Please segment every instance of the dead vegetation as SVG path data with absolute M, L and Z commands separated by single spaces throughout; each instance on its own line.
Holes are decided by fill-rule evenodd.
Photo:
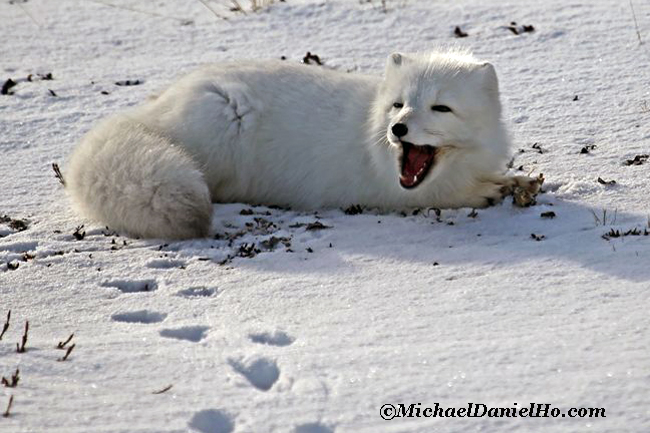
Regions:
M 71 341 L 74 336 L 74 333 L 73 333 L 64 341 L 59 341 L 56 347 L 58 349 L 65 349 L 65 346 Z
M 248 11 L 253 13 L 258 12 L 263 9 L 268 7 L 274 3 L 278 2 L 281 3 L 285 2 L 285 0 L 248 0 L 247 2 L 236 0 L 230 0 L 230 11 L 238 13 L 247 14 Z
M 19 382 L 20 376 L 19 377 L 20 372 L 18 368 L 17 368 L 15 372 L 8 379 L 3 376 L 1 377 L 0 382 L 0 383 L 6 387 L 13 388 L 15 388 Z
M 650 155 L 646 154 L 639 154 L 641 155 L 637 155 L 632 159 L 627 159 L 624 164 L 624 165 L 628 166 L 632 166 L 641 165 L 647 162 L 650 157 Z
M 15 81 L 10 78 L 4 82 L 0 91 L 0 94 L 5 95 L 9 95 L 13 93 L 9 90 L 18 84 Z
M 533 25 L 517 25 L 517 23 L 513 21 L 509 24 L 511 25 L 504 27 L 509 30 L 515 35 L 520 35 L 524 33 L 531 33 L 535 31 L 535 29 Z
M 253 216 L 250 220 L 243 222 L 243 227 L 230 222 L 223 225 L 229 230 L 214 235 L 214 239 L 227 242 L 226 246 L 233 251 L 223 259 L 217 262 L 220 266 L 230 263 L 236 258 L 255 258 L 259 253 L 275 251 L 282 247 L 286 253 L 293 253 L 292 244 L 292 236 L 279 236 L 274 234 L 284 229 L 296 230 L 301 228 L 306 232 L 312 232 L 332 229 L 332 225 L 327 225 L 320 221 L 317 213 L 313 213 L 314 222 L 295 222 L 282 227 L 283 220 L 273 221 L 265 216 L 272 216 L 271 211 L 263 209 L 244 208 L 239 210 L 238 214 L 242 216 Z M 361 206 L 353 207 L 353 212 L 361 212 Z M 204 261 L 211 260 L 208 258 L 199 258 Z M 277 207 L 269 206 L 269 209 L 278 209 Z M 280 209 L 284 211 L 289 209 Z
M 596 226 L 602 226 L 615 224 L 617 216 L 617 209 L 615 209 L 613 215 L 606 209 L 602 209 L 601 214 L 597 214 L 594 210 L 590 210 L 594 218 Z
M 62 185 L 65 187 L 66 183 L 64 178 L 60 170 L 60 168 L 58 164 L 57 163 L 53 163 L 52 166 L 52 168 L 55 174 L 55 176 L 61 184 Z
M 304 57 L 303 56 L 302 63 L 305 64 L 311 64 L 313 63 L 322 66 L 323 64 L 322 60 L 321 60 L 320 56 L 319 56 L 308 51 Z
M 458 38 L 464 38 L 468 36 L 468 34 L 462 30 L 459 26 L 456 26 L 454 30 L 454 35 Z
M 72 345 L 68 347 L 64 356 L 60 358 L 57 359 L 57 361 L 62 362 L 66 361 L 76 346 L 76 344 L 72 344 Z
M 611 186 L 616 185 L 617 182 L 614 180 L 605 180 L 600 177 L 598 177 L 597 180 L 598 183 L 607 186 Z
M 23 252 L 21 256 L 21 258 L 23 262 L 27 262 L 34 259 L 36 257 L 35 254 L 30 253 L 26 252 Z
M 9 228 L 18 232 L 26 230 L 29 228 L 29 221 L 15 218 L 12 218 L 7 215 L 0 216 L 0 224 L 5 224 L 9 226 Z
M 2 329 L 2 330 L 0 333 L 0 342 L 8 329 L 10 324 L 11 312 L 11 310 L 9 310 L 7 314 L 7 317 Z
M 643 42 L 639 28 L 635 11 L 632 1 L 633 0 L 629 0 L 629 3 L 631 10 L 635 26 L 636 33 L 639 41 L 639 45 L 643 45 Z
M 134 80 L 130 80 L 126 79 L 128 80 L 123 80 L 115 82 L 115 85 L 120 86 L 135 86 L 143 84 L 144 81 L 139 79 Z
M 327 229 L 333 228 L 331 226 L 327 226 L 323 224 L 319 221 L 314 221 L 316 222 L 308 223 L 296 223 L 289 226 L 291 228 L 296 228 L 305 227 L 306 232 L 307 231 L 313 231 Z
M 536 241 L 541 241 L 545 239 L 545 237 L 544 235 L 534 234 L 536 233 L 531 233 L 531 238 Z
M 19 353 L 25 353 L 26 351 L 26 345 L 28 338 L 29 325 L 29 321 L 26 321 L 25 326 L 24 333 L 23 335 L 20 343 L 16 343 L 16 352 Z
M 174 384 L 171 384 L 165 387 L 160 390 L 152 392 L 152 394 L 157 395 L 162 394 L 172 389 L 173 385 Z
M 248 222 L 244 224 L 248 232 L 257 235 L 265 235 L 273 233 L 279 229 L 279 228 L 276 224 L 269 220 L 261 217 L 254 217 L 252 222 Z
M 647 228 L 640 229 L 636 227 L 631 229 L 626 230 L 610 229 L 609 231 L 602 235 L 602 238 L 608 241 L 614 238 L 618 238 L 630 236 L 650 236 L 650 230 Z
M 73 332 L 67 339 L 63 341 L 59 341 L 56 347 L 57 349 L 62 350 L 66 350 L 66 352 L 64 356 L 60 358 L 57 359 L 57 361 L 62 362 L 66 361 L 76 346 L 76 343 L 66 348 L 66 345 L 71 342 L 74 336 Z
M 287 249 L 291 247 L 291 238 L 287 237 L 280 237 L 272 236 L 265 240 L 260 242 L 260 246 L 264 249 L 268 251 L 274 251 L 276 247 L 280 244 L 284 245 Z
M 581 148 L 580 153 L 581 154 L 587 154 L 591 153 L 591 151 L 595 150 L 597 146 L 592 144 L 590 145 L 586 145 Z
M 49 81 L 53 80 L 53 76 L 51 72 L 44 74 L 30 74 L 25 78 L 19 78 L 15 79 L 9 78 L 5 80 L 0 90 L 0 94 L 5 95 L 11 95 L 14 93 L 15 89 L 14 89 L 19 83 L 24 82 L 45 81 Z M 55 92 L 49 89 L 48 90 L 52 96 L 57 96 Z
M 256 247 L 255 243 L 244 243 L 239 246 L 237 253 L 236 252 L 237 257 L 250 258 L 254 257 L 262 251 L 260 249 Z
M 82 229 L 84 229 L 84 225 L 80 225 L 75 228 L 75 230 L 72 235 L 78 241 L 82 240 L 85 238 L 86 234 L 85 230 Z
M 364 209 L 361 205 L 355 204 L 357 205 L 352 205 L 344 209 L 344 213 L 347 215 L 355 215 L 362 214 L 364 210 Z
M 14 400 L 14 396 L 12 394 L 9 399 L 8 404 L 5 411 L 2 415 L 4 418 L 8 418 L 10 415 L 10 411 Z
M 530 147 L 535 150 L 540 154 L 541 154 L 545 153 L 544 148 L 543 150 L 540 144 L 536 142 Z

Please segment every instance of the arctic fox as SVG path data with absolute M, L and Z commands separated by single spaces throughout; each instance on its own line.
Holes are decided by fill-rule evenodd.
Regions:
M 207 236 L 211 225 L 212 202 L 242 202 L 306 209 L 360 205 L 385 210 L 419 207 L 457 208 L 462 207 L 482 208 L 501 200 L 516 184 L 535 191 L 539 187 L 532 178 L 503 176 L 509 155 L 509 137 L 502 121 L 497 77 L 492 64 L 478 61 L 468 52 L 453 50 L 424 55 L 395 53 L 388 57 L 384 78 L 347 73 L 281 61 L 256 61 L 219 64 L 190 73 L 154 99 L 134 109 L 106 119 L 88 133 L 71 155 L 66 174 L 67 188 L 77 209 L 85 216 L 136 237 L 185 238 Z

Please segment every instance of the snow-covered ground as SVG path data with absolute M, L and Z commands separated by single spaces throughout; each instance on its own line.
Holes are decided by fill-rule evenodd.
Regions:
M 228 20 L 218 18 L 199 1 L 112 1 L 113 8 L 91 0 L 3 0 L 0 4 L 0 81 L 16 80 L 12 95 L 0 95 L 0 217 L 0 309 L 0 330 L 9 309 L 11 324 L 0 342 L 0 376 L 9 377 L 20 368 L 17 387 L 0 387 L 0 413 L 15 396 L 8 418 L 0 417 L 0 432 L 338 432 L 646 432 L 650 431 L 650 236 L 643 236 L 650 222 L 650 161 L 627 165 L 627 161 L 650 153 L 650 3 L 633 0 L 641 46 L 629 1 L 532 2 L 388 0 L 385 14 L 379 2 L 291 0 L 246 15 L 227 10 L 226 0 L 206 2 Z M 340 209 L 306 213 L 236 204 L 215 205 L 214 238 L 182 242 L 129 239 L 76 217 L 50 167 L 54 161 L 62 165 L 78 139 L 102 116 L 137 103 L 200 64 L 240 58 L 279 58 L 298 63 L 308 50 L 338 70 L 379 74 L 390 51 L 424 51 L 449 42 L 468 46 L 497 67 L 508 124 L 516 142 L 513 170 L 544 174 L 548 182 L 537 206 L 521 210 L 508 203 L 470 215 L 470 209 L 402 215 L 346 214 Z M 421 407 L 466 407 L 469 402 L 495 407 L 526 407 L 531 403 L 549 404 L 564 411 L 574 407 L 605 408 L 606 418 L 380 418 L 381 405 L 421 403 Z M 56 345 L 72 333 L 75 347 L 65 362 Z M 27 320 L 30 326 L 25 353 L 15 353 Z M 513 21 L 536 29 L 517 35 L 506 27 Z M 459 26 L 469 37 L 454 38 L 454 27 Z M 141 80 L 138 86 L 116 86 L 126 80 Z

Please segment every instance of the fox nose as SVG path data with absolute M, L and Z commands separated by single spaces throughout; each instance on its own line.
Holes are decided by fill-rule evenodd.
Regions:
M 403 136 L 407 135 L 408 131 L 407 125 L 402 123 L 397 123 L 392 126 L 392 133 L 399 138 L 403 137 Z

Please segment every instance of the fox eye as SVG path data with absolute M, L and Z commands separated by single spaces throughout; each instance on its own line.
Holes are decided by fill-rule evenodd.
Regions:
M 404 104 L 400 102 L 395 102 L 393 105 L 394 108 L 403 108 Z
M 442 105 L 433 105 L 431 108 L 433 111 L 446 113 L 452 111 L 448 106 Z

